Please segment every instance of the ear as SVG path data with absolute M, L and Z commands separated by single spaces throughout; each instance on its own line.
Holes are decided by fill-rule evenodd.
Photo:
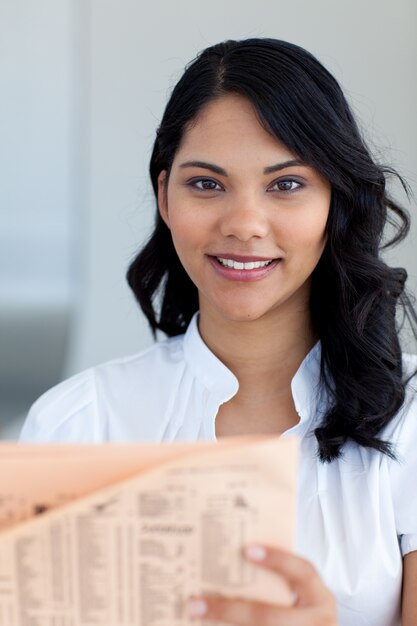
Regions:
M 170 228 L 169 221 L 168 208 L 167 195 L 167 191 L 165 183 L 167 172 L 166 170 L 162 170 L 158 176 L 157 183 L 158 181 L 158 206 L 160 215 L 163 221 L 164 221 L 168 228 Z

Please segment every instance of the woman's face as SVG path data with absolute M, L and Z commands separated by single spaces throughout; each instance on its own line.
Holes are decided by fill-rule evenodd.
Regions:
M 302 163 L 279 141 L 264 130 L 258 121 L 250 101 L 238 95 L 226 95 L 206 106 L 186 133 L 174 159 L 167 189 L 162 184 L 167 171 L 162 171 L 158 179 L 158 202 L 162 218 L 170 229 L 177 254 L 189 276 L 198 289 L 201 315 L 210 312 L 229 320 L 242 321 L 277 315 L 283 310 L 305 311 L 308 306 L 311 275 L 323 251 L 326 240 L 325 231 L 331 197 L 330 183 L 314 169 Z

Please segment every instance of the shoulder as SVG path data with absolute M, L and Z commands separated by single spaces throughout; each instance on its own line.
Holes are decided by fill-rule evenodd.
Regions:
M 403 379 L 406 383 L 405 390 L 405 395 L 403 403 L 397 414 L 393 417 L 381 433 L 381 438 L 392 443 L 394 447 L 394 452 L 399 460 L 406 456 L 411 443 L 417 446 L 417 355 L 407 354 L 403 354 L 402 360 L 403 366 Z
M 417 377 L 412 375 L 417 372 L 417 354 L 403 353 L 402 358 L 402 363 L 403 367 L 404 375 L 406 379 L 411 376 L 411 380 L 414 381 L 414 389 L 417 389 Z
M 417 439 L 417 355 L 409 354 L 403 354 L 402 360 L 403 366 L 403 378 L 406 384 L 405 389 L 405 396 L 403 404 L 397 414 L 391 421 L 385 429 L 384 436 L 388 438 L 401 447 L 409 440 L 409 437 L 413 431 Z
M 405 400 L 399 412 L 391 421 L 386 428 L 382 438 L 392 443 L 395 460 L 389 460 L 388 463 L 392 498 L 397 529 L 403 555 L 417 549 L 417 500 L 415 496 L 417 489 L 417 376 L 417 355 L 403 355 L 403 361 L 404 377 L 407 382 Z
M 147 405 L 166 391 L 168 386 L 160 383 L 175 380 L 175 371 L 182 368 L 183 358 L 183 335 L 158 342 L 141 352 L 125 357 L 112 360 L 90 368 L 65 380 L 44 393 L 31 407 L 20 435 L 20 441 L 81 442 L 99 442 L 107 439 L 108 420 L 111 415 L 117 415 L 122 421 L 128 411 L 139 402 L 141 406 Z

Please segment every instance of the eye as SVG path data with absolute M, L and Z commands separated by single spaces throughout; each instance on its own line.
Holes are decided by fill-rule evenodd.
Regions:
M 281 179 L 283 180 L 276 181 L 273 185 L 271 189 L 274 191 L 286 192 L 289 193 L 293 192 L 302 187 L 302 184 L 298 181 L 294 179 Z M 276 185 L 279 189 L 273 189 Z
M 220 189 L 220 186 L 217 182 L 212 179 L 208 178 L 201 178 L 199 179 L 195 179 L 187 183 L 187 185 L 194 189 L 201 191 L 218 191 L 219 189 L 216 189 L 216 184 Z M 199 183 L 202 186 L 198 186 Z

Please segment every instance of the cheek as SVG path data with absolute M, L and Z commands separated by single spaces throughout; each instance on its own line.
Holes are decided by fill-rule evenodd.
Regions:
M 184 249 L 203 245 L 209 238 L 215 224 L 214 212 L 209 211 L 206 207 L 202 209 L 194 205 L 190 208 L 186 202 L 177 202 L 171 205 L 169 212 L 171 233 L 175 245 Z
M 198 243 L 198 238 L 199 228 L 194 220 L 181 219 L 181 218 L 176 217 L 170 219 L 170 228 L 173 241 L 177 251 L 186 251 L 195 247 Z
M 327 237 L 326 232 L 327 214 L 322 216 L 318 220 L 317 216 L 301 216 L 294 219 L 287 226 L 285 234 L 287 241 L 292 247 L 304 247 L 310 250 L 319 249 L 323 247 Z
M 173 244 L 181 263 L 188 274 L 194 281 L 194 272 L 196 268 L 196 259 L 204 243 L 203 238 L 204 228 L 194 216 L 182 211 L 178 212 L 173 212 L 170 218 L 170 228 Z
M 326 225 L 327 221 L 328 211 L 321 210 L 315 214 L 301 215 L 289 223 L 283 234 L 283 247 L 286 251 L 288 255 L 288 260 L 292 261 L 291 266 L 304 274 L 307 271 L 312 271 L 320 258 L 325 247 L 327 239 Z
M 321 246 L 326 237 L 326 229 L 330 207 L 330 198 L 327 199 L 329 200 L 312 203 L 311 209 L 305 217 L 304 215 L 303 224 L 304 230 L 308 239 L 309 239 L 312 245 L 316 244 Z

